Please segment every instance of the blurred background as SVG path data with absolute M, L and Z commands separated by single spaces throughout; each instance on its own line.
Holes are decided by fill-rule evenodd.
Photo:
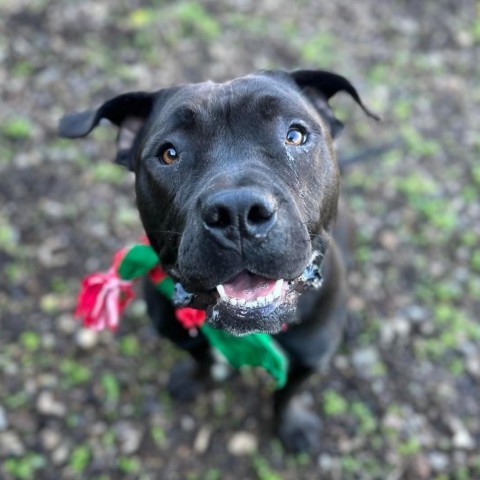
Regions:
M 480 154 L 479 3 L 475 0 L 326 2 L 317 0 L 137 1 L 1 0 L 0 13 L 0 479 L 148 479 L 189 480 L 408 479 L 463 480 L 480 478 L 480 248 Z M 248 372 L 200 397 L 193 405 L 174 405 L 164 390 L 170 367 L 182 355 L 152 333 L 141 298 L 134 301 L 117 334 L 84 332 L 72 314 L 81 277 L 107 267 L 114 250 L 136 239 L 141 229 L 135 206 L 132 175 L 113 164 L 115 130 L 108 127 L 99 128 L 88 139 L 75 142 L 56 138 L 57 120 L 67 112 L 93 107 L 118 93 L 210 79 L 221 81 L 262 68 L 328 68 L 350 78 L 367 104 L 384 118 L 380 124 L 365 118 L 349 98 L 338 95 L 331 104 L 347 126 L 337 146 L 340 158 L 364 158 L 343 172 L 343 193 L 357 224 L 356 266 L 349 277 L 352 319 L 343 345 L 327 375 L 311 378 L 305 398 L 323 418 L 322 446 L 312 454 L 288 455 L 271 435 L 269 386 L 259 372 Z

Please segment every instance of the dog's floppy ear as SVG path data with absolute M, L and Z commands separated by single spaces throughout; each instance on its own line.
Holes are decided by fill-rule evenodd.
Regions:
M 120 95 L 109 100 L 95 110 L 90 110 L 66 115 L 60 120 L 58 132 L 60 136 L 70 138 L 77 138 L 86 136 L 99 124 L 102 119 L 106 119 L 119 127 L 117 142 L 117 155 L 115 161 L 123 165 L 132 170 L 133 168 L 132 148 L 137 135 L 152 110 L 155 98 L 155 94 L 144 92 L 132 92 Z
M 298 70 L 290 73 L 291 77 L 310 99 L 328 125 L 333 139 L 340 133 L 343 128 L 343 124 L 336 118 L 328 102 L 330 98 L 339 92 L 347 92 L 368 116 L 376 120 L 381 119 L 364 105 L 357 91 L 351 83 L 344 77 L 335 73 L 321 70 Z

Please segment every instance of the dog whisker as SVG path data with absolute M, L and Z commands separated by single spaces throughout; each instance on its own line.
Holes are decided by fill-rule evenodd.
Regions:
M 182 235 L 182 232 L 179 232 L 168 230 L 153 229 L 149 231 L 152 233 L 158 233 L 167 234 L 178 235 Z

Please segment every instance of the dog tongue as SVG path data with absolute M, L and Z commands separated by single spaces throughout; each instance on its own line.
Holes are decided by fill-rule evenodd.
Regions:
M 251 274 L 246 272 L 242 272 L 229 282 L 224 284 L 223 285 L 225 292 L 229 297 L 233 297 L 239 299 L 243 299 L 247 301 L 253 300 L 261 296 L 265 296 L 272 292 L 277 281 L 257 275 Z

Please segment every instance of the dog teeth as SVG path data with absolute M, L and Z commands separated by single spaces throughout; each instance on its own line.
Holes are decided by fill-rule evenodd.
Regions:
M 218 285 L 216 288 L 222 300 L 227 301 L 228 301 L 228 297 L 225 292 L 223 285 Z
M 261 296 L 257 298 L 257 303 L 261 306 L 265 305 L 267 303 L 266 298 L 267 297 Z
M 274 298 L 276 298 L 280 297 L 283 285 L 283 279 L 280 279 L 276 281 L 275 286 L 272 293 Z
M 247 300 L 228 296 L 225 291 L 223 285 L 218 285 L 216 288 L 219 294 L 221 301 L 229 304 L 233 306 L 240 307 L 247 309 L 257 308 L 268 305 L 281 296 L 284 280 L 279 278 L 276 282 L 273 290 L 268 294 L 264 296 L 260 296 L 253 300 Z

